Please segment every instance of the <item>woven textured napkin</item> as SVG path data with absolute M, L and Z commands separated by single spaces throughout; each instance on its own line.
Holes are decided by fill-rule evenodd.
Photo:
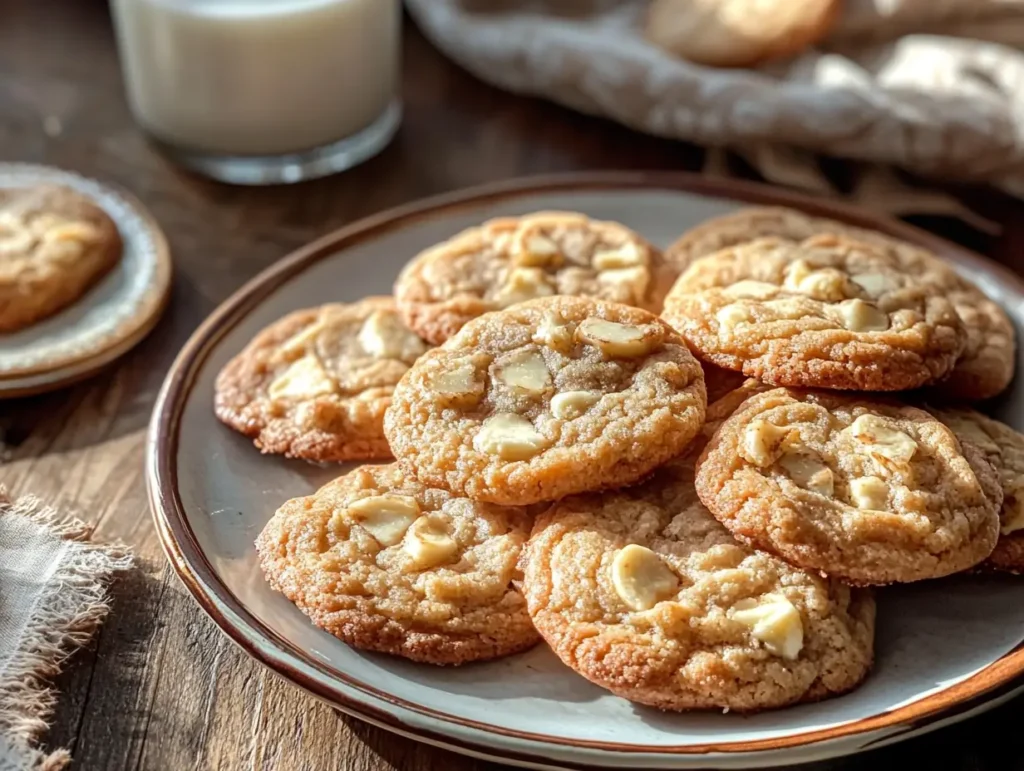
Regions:
M 48 679 L 56 675 L 66 657 L 89 640 L 108 611 L 105 586 L 115 572 L 130 568 L 131 558 L 121 546 L 104 546 L 88 543 L 89 527 L 78 521 L 61 521 L 53 510 L 44 507 L 32 497 L 12 501 L 0 485 L 0 771 L 53 771 L 67 764 L 70 755 L 62 749 L 48 754 L 36 749 L 36 742 L 45 730 L 56 696 L 47 686 Z
M 1024 196 L 1024 52 L 1024 0 L 847 0 L 842 16 L 827 41 L 791 61 L 770 63 L 758 69 L 718 69 L 689 63 L 661 51 L 643 38 L 642 19 L 648 0 L 405 0 L 422 30 L 439 48 L 483 80 L 512 91 L 541 96 L 583 112 L 601 115 L 653 134 L 707 144 L 752 147 L 770 143 L 823 154 L 898 165 L 923 175 L 989 183 L 1015 195 Z

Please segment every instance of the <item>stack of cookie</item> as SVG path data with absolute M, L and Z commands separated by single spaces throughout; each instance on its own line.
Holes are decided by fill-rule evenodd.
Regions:
M 915 389 L 914 396 L 985 398 L 1004 388 L 1012 375 L 1013 331 L 1003 312 L 933 255 L 877 234 L 783 210 L 756 210 L 708 223 L 687 234 L 663 254 L 623 225 L 550 212 L 488 222 L 418 255 L 400 275 L 394 296 L 297 312 L 264 331 L 222 372 L 217 384 L 216 414 L 266 450 L 319 461 L 396 458 L 391 464 L 360 466 L 311 495 L 284 503 L 256 541 L 266 578 L 322 628 L 352 645 L 434 664 L 457 664 L 512 654 L 544 640 L 571 669 L 622 697 L 665 709 L 764 709 L 846 692 L 864 679 L 873 659 L 875 605 L 870 585 L 932 578 L 984 564 L 1012 569 L 1024 555 L 1013 534 L 1024 522 L 1024 437 L 967 409 L 927 412 L 874 392 Z
M 686 234 L 669 249 L 668 258 L 684 271 L 666 299 L 662 317 L 677 327 L 708 368 L 709 391 L 727 392 L 743 374 L 754 378 L 728 404 L 733 413 L 714 432 L 700 462 L 697 484 L 702 499 L 735 536 L 797 564 L 863 586 L 935 578 L 983 565 L 1018 573 L 1024 567 L 1024 436 L 962 405 L 997 396 L 1013 378 L 1015 345 L 1013 325 L 1001 308 L 934 254 L 885 235 L 783 209 L 757 209 L 713 220 Z

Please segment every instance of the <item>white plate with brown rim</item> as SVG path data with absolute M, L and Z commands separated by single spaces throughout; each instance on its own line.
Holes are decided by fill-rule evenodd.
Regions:
M 661 246 L 705 219 L 748 205 L 786 205 L 883 231 L 933 249 L 974 280 L 1024 326 L 1024 281 L 995 263 L 901 223 L 769 188 L 679 174 L 603 173 L 528 180 L 447 196 L 389 211 L 332 233 L 271 267 L 232 296 L 199 329 L 179 355 L 161 391 L 149 434 L 146 465 L 151 503 L 164 549 L 186 586 L 225 633 L 260 662 L 339 709 L 398 733 L 469 754 L 536 768 L 590 768 L 606 766 L 650 768 L 745 767 L 799 763 L 852 753 L 917 735 L 993 707 L 1024 688 L 1024 579 L 994 576 L 964 576 L 880 590 L 876 666 L 867 681 L 853 693 L 826 701 L 744 716 L 711 712 L 667 714 L 617 698 L 572 673 L 545 646 L 494 662 L 441 669 L 353 649 L 311 625 L 303 614 L 263 582 L 252 542 L 274 510 L 288 498 L 307 494 L 342 471 L 259 454 L 248 440 L 212 420 L 215 373 L 261 328 L 290 311 L 330 301 L 347 301 L 388 292 L 401 266 L 421 249 L 489 217 L 547 209 L 579 210 L 593 217 L 622 221 Z M 1008 393 L 988 411 L 1024 430 L 1024 379 L 1018 377 Z
M 108 215 L 118 228 L 123 247 L 118 263 L 75 301 L 55 314 L 15 332 L 0 335 L 0 399 L 19 397 L 51 390 L 79 381 L 95 373 L 137 345 L 155 326 L 167 304 L 172 278 L 172 262 L 166 238 L 159 225 L 138 200 L 113 186 L 54 167 L 15 163 L 0 163 L 0 188 L 18 188 L 39 185 L 59 185 L 71 188 L 85 195 Z

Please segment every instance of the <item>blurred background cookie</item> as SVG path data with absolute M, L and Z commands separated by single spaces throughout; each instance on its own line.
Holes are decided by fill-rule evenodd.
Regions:
M 805 0 L 801 2 L 765 2 L 761 0 L 653 0 L 648 11 L 645 34 L 656 45 L 693 62 L 721 67 L 742 67 L 799 53 L 826 35 L 840 7 L 838 0 Z
M 37 185 L 24 188 L 0 189 L 0 332 L 11 332 L 25 327 L 60 310 L 76 300 L 117 262 L 122 246 L 116 226 L 109 216 L 82 194 L 63 186 Z

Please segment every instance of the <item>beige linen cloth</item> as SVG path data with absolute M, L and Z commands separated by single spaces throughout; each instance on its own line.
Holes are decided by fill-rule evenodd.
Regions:
M 815 153 L 895 165 L 932 178 L 988 183 L 1020 197 L 1024 192 L 1024 0 L 848 0 L 828 39 L 795 59 L 750 70 L 706 68 L 671 56 L 645 41 L 641 28 L 647 0 L 405 0 L 409 10 L 427 36 L 448 55 L 483 80 L 515 92 L 541 96 L 586 113 L 601 115 L 652 134 L 712 145 L 736 147 L 768 180 L 813 189 L 825 185 L 816 167 Z M 852 197 L 898 213 L 957 213 L 948 198 L 905 188 L 897 177 L 881 167 L 869 175 L 869 189 Z
M 129 568 L 131 559 L 122 547 L 88 543 L 89 528 L 77 521 L 60 522 L 55 513 L 28 497 L 12 502 L 0 485 L 0 771 L 54 771 L 69 762 L 68 752 L 61 750 L 48 754 L 37 749 L 35 743 L 44 731 L 56 697 L 47 687 L 47 680 L 60 670 L 62 662 L 73 650 L 87 643 L 107 612 L 105 585 L 114 573 Z

